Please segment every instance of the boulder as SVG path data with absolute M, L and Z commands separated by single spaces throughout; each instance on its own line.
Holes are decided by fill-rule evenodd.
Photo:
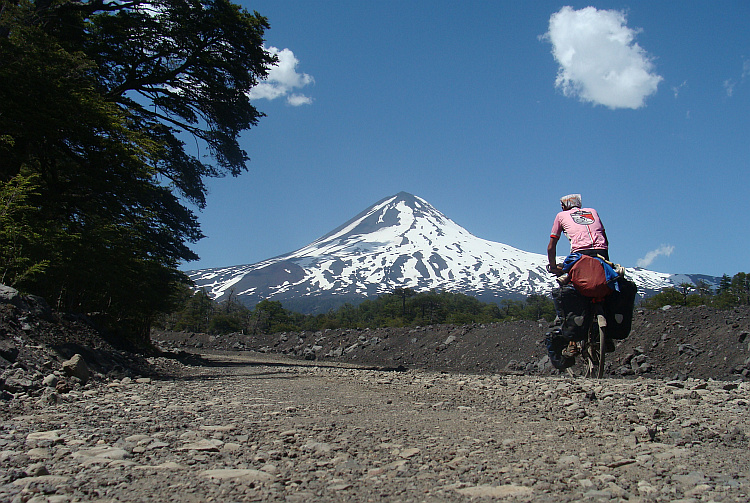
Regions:
M 0 302 L 9 303 L 13 303 L 18 300 L 19 296 L 18 290 L 8 286 L 0 284 Z
M 90 377 L 90 371 L 88 366 L 83 358 L 80 354 L 75 354 L 72 358 L 62 363 L 62 370 L 69 376 L 79 378 L 83 383 L 87 382 Z
M 53 311 L 44 298 L 33 295 L 21 295 L 18 290 L 8 286 L 0 284 L 0 303 L 7 303 L 11 304 L 23 312 L 28 313 L 35 317 L 49 321 L 54 321 Z
M 16 344 L 12 340 L 8 339 L 0 339 L 0 357 L 9 363 L 15 362 L 19 354 L 19 349 Z M 10 366 L 4 364 L 0 360 L 0 366 L 3 367 Z

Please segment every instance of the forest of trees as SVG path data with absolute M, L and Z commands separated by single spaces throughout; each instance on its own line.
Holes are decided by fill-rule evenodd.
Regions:
M 417 293 L 410 289 L 397 288 L 391 293 L 355 305 L 345 304 L 324 314 L 306 315 L 284 309 L 280 301 L 264 300 L 251 309 L 241 304 L 233 294 L 221 303 L 215 303 L 203 290 L 195 291 L 185 288 L 181 297 L 181 308 L 158 319 L 157 325 L 159 329 L 220 334 L 237 332 L 248 333 L 272 333 L 290 331 L 313 331 L 338 328 L 371 328 L 503 322 L 518 320 L 541 320 L 552 321 L 555 317 L 554 306 L 550 298 L 542 295 L 532 295 L 523 300 L 502 300 L 499 304 L 482 302 L 465 294 L 433 291 Z M 724 274 L 715 292 L 707 283 L 699 281 L 697 285 L 683 283 L 677 288 L 667 288 L 655 295 L 640 302 L 641 308 L 654 309 L 669 305 L 695 306 L 705 305 L 721 309 L 750 304 L 750 274 L 738 273 L 733 277 Z
M 504 300 L 499 304 L 482 302 L 464 294 L 434 291 L 417 293 L 410 289 L 398 289 L 372 300 L 366 300 L 356 306 L 345 304 L 324 314 L 306 315 L 286 310 L 279 301 L 263 300 L 251 310 L 238 302 L 233 296 L 219 304 L 215 303 L 202 291 L 195 292 L 185 291 L 183 308 L 159 320 L 158 325 L 162 329 L 219 334 L 235 332 L 251 333 L 271 333 L 287 331 L 314 331 L 331 328 L 370 328 L 480 323 L 487 323 L 523 319 L 536 320 L 540 319 L 553 320 L 555 316 L 553 303 L 547 296 L 533 295 L 523 300 Z
M 715 291 L 706 282 L 698 281 L 696 285 L 689 283 L 683 283 L 676 288 L 666 288 L 659 293 L 643 301 L 642 306 L 649 308 L 658 308 L 667 305 L 697 306 L 704 305 L 722 309 L 743 305 L 750 305 L 750 275 L 741 271 L 730 278 L 724 273 Z
M 205 178 L 242 174 L 249 156 L 238 144 L 238 134 L 256 124 L 262 115 L 251 105 L 247 92 L 266 76 L 276 58 L 262 47 L 268 20 L 226 0 L 17 0 L 0 2 L 0 282 L 43 297 L 62 312 L 95 313 L 99 325 L 135 342 L 148 342 L 151 323 L 157 313 L 173 310 L 187 278 L 177 267 L 198 257 L 189 247 L 203 236 L 195 212 L 205 205 Z

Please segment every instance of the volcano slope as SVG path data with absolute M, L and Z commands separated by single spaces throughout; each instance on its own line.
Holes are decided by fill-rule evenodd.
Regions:
M 475 373 L 503 373 L 550 374 L 556 372 L 549 364 L 544 343 L 544 333 L 549 330 L 547 322 L 518 321 L 483 325 L 440 325 L 410 328 L 392 328 L 247 335 L 235 334 L 220 336 L 190 333 L 155 333 L 152 338 L 164 349 L 182 349 L 199 352 L 214 351 L 249 351 L 280 354 L 318 362 L 342 362 L 388 368 L 412 368 Z M 626 340 L 617 342 L 616 351 L 608 356 L 607 375 L 625 377 L 642 375 L 666 380 L 691 378 L 728 380 L 745 379 L 750 375 L 750 307 L 721 310 L 705 307 L 686 307 L 673 306 L 655 310 L 636 309 L 632 332 Z

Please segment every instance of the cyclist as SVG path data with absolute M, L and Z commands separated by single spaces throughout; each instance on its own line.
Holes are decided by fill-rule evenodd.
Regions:
M 562 233 L 566 235 L 571 245 L 571 253 L 578 252 L 582 254 L 594 256 L 599 255 L 609 261 L 608 242 L 605 229 L 597 212 L 594 208 L 582 208 L 581 194 L 569 194 L 560 199 L 562 211 L 557 214 L 554 220 L 547 249 L 548 261 L 547 270 L 551 273 L 558 275 L 562 274 L 562 270 L 556 260 L 556 248 Z M 573 358 L 578 352 L 574 341 L 566 342 L 561 336 L 561 323 L 566 314 L 555 297 L 555 306 L 557 313 L 554 329 L 546 334 L 546 341 L 550 357 L 554 366 L 560 369 L 574 364 Z
M 582 208 L 581 194 L 569 194 L 560 199 L 562 211 L 557 214 L 554 220 L 547 249 L 549 263 L 547 267 L 549 272 L 558 274 L 562 272 L 556 261 L 556 246 L 563 231 L 571 243 L 571 251 L 593 256 L 599 255 L 608 260 L 608 241 L 605 229 L 596 210 L 592 208 Z

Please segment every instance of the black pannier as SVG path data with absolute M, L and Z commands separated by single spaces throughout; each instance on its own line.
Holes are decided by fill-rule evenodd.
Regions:
M 575 363 L 575 357 L 562 357 L 562 352 L 565 347 L 568 346 L 569 340 L 565 339 L 561 334 L 561 329 L 558 327 L 545 334 L 545 344 L 547 348 L 550 361 L 555 368 L 562 370 L 571 366 Z
M 619 285 L 619 291 L 615 291 L 605 298 L 605 316 L 607 320 L 607 336 L 612 339 L 621 340 L 627 338 L 631 331 L 635 298 L 637 294 L 637 285 L 631 280 L 622 277 L 617 280 Z
M 553 301 L 557 315 L 560 321 L 561 331 L 561 336 L 568 340 L 573 340 L 578 341 L 586 339 L 588 330 L 591 323 L 592 315 L 592 311 L 590 308 L 590 299 L 581 295 L 572 284 L 568 284 L 552 291 L 552 295 Z

